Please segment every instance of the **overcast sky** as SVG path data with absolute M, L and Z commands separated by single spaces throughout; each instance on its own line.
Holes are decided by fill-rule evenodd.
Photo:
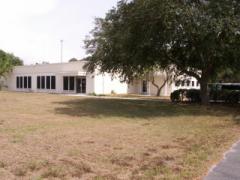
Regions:
M 94 17 L 104 17 L 106 12 L 111 8 L 116 5 L 117 0 L 106 0 L 102 1 L 98 0 L 0 0 L 0 49 L 14 54 L 24 60 L 24 64 L 34 64 L 38 62 L 46 61 L 52 63 L 60 62 L 60 40 L 64 39 L 63 58 L 65 62 L 74 57 L 79 59 L 85 57 L 85 51 L 83 47 L 83 41 L 85 38 L 94 27 Z

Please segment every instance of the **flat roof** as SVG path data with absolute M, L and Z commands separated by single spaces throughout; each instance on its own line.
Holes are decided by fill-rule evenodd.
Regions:
M 44 66 L 49 66 L 60 65 L 75 64 L 73 63 L 80 64 L 85 63 L 89 61 L 84 60 L 80 60 L 78 61 L 69 62 L 55 63 L 51 63 L 37 64 L 28 65 L 14 66 L 18 68 L 19 67 L 29 67 Z

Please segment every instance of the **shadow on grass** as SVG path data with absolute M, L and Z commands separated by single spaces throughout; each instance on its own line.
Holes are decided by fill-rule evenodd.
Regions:
M 222 106 L 207 106 L 209 107 L 193 104 L 173 104 L 169 102 L 154 101 L 148 100 L 139 100 L 117 99 L 106 99 L 82 98 L 84 99 L 71 100 L 59 102 L 54 102 L 62 106 L 57 108 L 55 110 L 56 113 L 61 114 L 73 116 L 79 116 L 98 117 L 102 116 L 111 117 L 141 118 L 165 117 L 178 116 L 220 116 L 225 115 L 230 113 L 234 113 L 231 108 L 227 108 Z

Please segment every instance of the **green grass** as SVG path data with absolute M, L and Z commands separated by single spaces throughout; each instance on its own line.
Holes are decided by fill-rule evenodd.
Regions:
M 211 166 L 222 158 L 222 153 L 228 149 L 239 137 L 240 133 L 239 123 L 235 117 L 238 116 L 238 107 L 210 106 L 179 104 L 173 104 L 165 100 L 155 99 L 146 99 L 142 98 L 138 100 L 122 99 L 70 97 L 55 95 L 0 92 L 0 98 L 1 102 L 0 107 L 0 163 L 1 176 L 5 179 L 13 178 L 32 179 L 52 178 L 69 179 L 73 178 L 92 179 L 194 179 L 203 177 Z

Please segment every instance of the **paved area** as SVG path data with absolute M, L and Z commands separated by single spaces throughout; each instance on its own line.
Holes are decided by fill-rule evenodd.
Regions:
M 205 180 L 240 180 L 240 142 L 238 142 L 224 155 L 224 158 L 219 164 L 212 168 L 207 177 L 205 177 Z

